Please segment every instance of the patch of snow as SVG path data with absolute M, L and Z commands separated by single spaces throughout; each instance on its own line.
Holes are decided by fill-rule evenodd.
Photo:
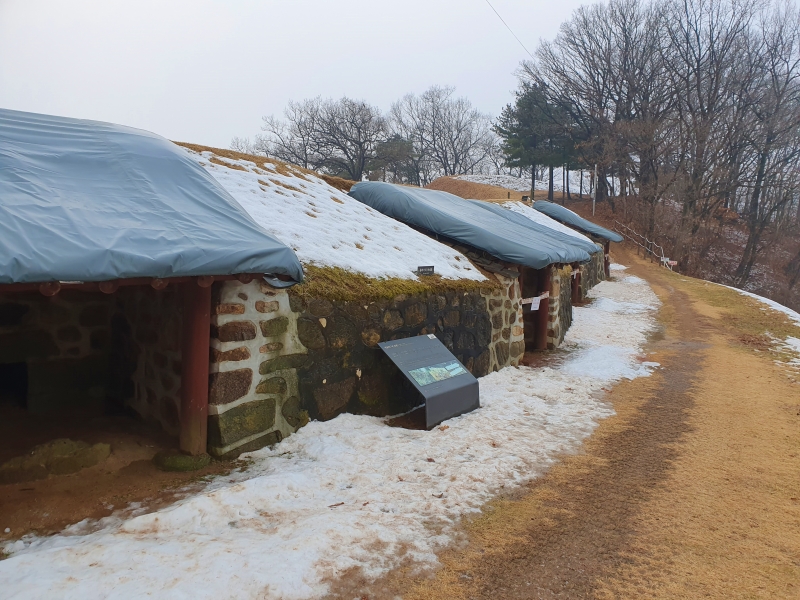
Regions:
M 657 363 L 638 362 L 637 357 L 647 340 L 647 335 L 657 326 L 650 316 L 660 305 L 660 301 L 646 282 L 638 277 L 628 276 L 617 282 L 602 281 L 590 291 L 588 296 L 595 300 L 587 307 L 573 307 L 574 322 L 565 336 L 564 348 L 573 350 L 572 355 L 564 362 L 562 369 L 567 373 L 577 376 L 588 374 L 595 379 L 613 381 L 624 378 L 629 379 L 647 375 Z
M 627 276 L 622 279 L 623 282 L 630 283 L 642 283 L 645 281 L 644 280 L 638 277 L 634 276 L 630 275 L 632 276 Z
M 800 325 L 800 313 L 797 312 L 775 301 L 731 286 L 722 286 L 733 290 L 741 294 L 754 299 L 768 306 L 774 310 L 781 312 L 798 325 Z
M 376 278 L 395 277 L 405 279 L 417 279 L 414 273 L 419 265 L 434 265 L 436 273 L 447 279 L 463 279 L 482 280 L 486 279 L 464 255 L 399 222 L 376 211 L 334 188 L 318 177 L 298 171 L 279 172 L 268 162 L 265 169 L 250 161 L 229 159 L 206 151 L 199 153 L 187 150 L 239 203 L 263 229 L 293 249 L 303 264 L 338 267 Z
M 549 228 L 572 236 L 587 242 L 592 243 L 591 239 L 575 230 L 568 227 L 537 210 L 521 202 L 507 202 L 502 204 L 505 208 L 522 215 L 533 221 Z
M 623 271 L 627 269 L 629 267 L 620 264 L 618 263 L 611 263 L 609 267 L 611 271 Z
M 797 338 L 790 336 L 783 341 L 786 347 L 796 353 L 800 358 L 800 338 Z
M 466 181 L 499 187 L 519 192 L 531 192 L 531 178 L 521 178 L 511 175 L 472 174 L 455 176 L 454 178 Z M 569 173 L 569 184 L 570 192 L 578 194 L 580 190 L 580 184 L 581 172 L 572 170 Z M 554 183 L 554 191 L 562 192 L 562 168 L 555 168 L 553 177 Z M 535 190 L 544 191 L 549 189 L 548 174 L 545 170 L 545 180 L 535 180 Z M 583 193 L 588 195 L 591 177 L 590 171 L 586 170 L 582 173 L 584 178 Z
M 592 290 L 593 304 L 577 308 L 565 343 L 572 355 L 559 367 L 507 368 L 480 379 L 481 408 L 427 432 L 392 428 L 379 418 L 345 414 L 327 422 L 312 422 L 274 447 L 249 454 L 251 465 L 239 472 L 215 478 L 203 490 L 155 512 L 131 517 L 106 518 L 92 533 L 85 523 L 50 537 L 27 536 L 3 547 L 12 556 L 0 562 L 0 586 L 4 597 L 91 599 L 141 597 L 214 599 L 257 598 L 296 600 L 326 595 L 327 581 L 357 567 L 368 578 L 379 577 L 407 557 L 426 567 L 436 565 L 436 553 L 454 540 L 455 527 L 463 515 L 480 512 L 482 506 L 499 493 L 510 491 L 543 474 L 563 453 L 576 452 L 602 419 L 614 413 L 612 407 L 601 399 L 602 388 L 620 379 L 647 375 L 658 365 L 641 361 L 642 346 L 653 327 L 658 300 L 644 282 L 628 277 L 620 281 L 603 281 Z

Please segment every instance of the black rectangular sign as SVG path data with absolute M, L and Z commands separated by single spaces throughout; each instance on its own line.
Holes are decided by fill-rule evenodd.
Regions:
M 425 399 L 426 427 L 430 429 L 445 420 L 471 411 L 480 407 L 478 381 L 433 334 L 378 343 L 381 348 Z
M 417 273 L 417 275 L 424 275 L 428 276 L 430 275 L 434 275 L 434 266 L 418 266 Z

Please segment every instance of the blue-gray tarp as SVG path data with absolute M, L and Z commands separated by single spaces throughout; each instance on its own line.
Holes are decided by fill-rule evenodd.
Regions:
M 548 240 L 555 245 L 561 245 L 567 250 L 577 247 L 586 251 L 587 255 L 602 251 L 598 245 L 586 239 L 581 239 L 573 235 L 547 227 L 546 225 L 531 220 L 524 215 L 502 207 L 494 203 L 475 200 L 469 200 L 469 201 L 506 219 L 528 228 L 532 231 L 533 239 L 540 240 Z
M 489 254 L 502 260 L 538 269 L 554 263 L 582 262 L 589 259 L 588 253 L 575 245 L 567 247 L 555 243 L 549 238 L 535 238 L 530 229 L 447 192 L 395 185 L 381 182 L 359 182 L 350 189 L 350 196 L 386 215 L 405 223 L 485 251 Z
M 303 276 L 301 264 L 292 250 L 260 228 L 220 184 L 182 149 L 163 138 L 145 131 L 104 123 L 0 109 L 0 284 L 54 281 L 98 281 L 137 277 L 166 277 L 255 273 L 285 275 L 299 282 Z
M 535 201 L 533 208 L 561 223 L 588 234 L 607 240 L 615 242 L 622 242 L 624 238 L 620 235 L 583 218 L 572 211 L 556 204 L 545 201 Z

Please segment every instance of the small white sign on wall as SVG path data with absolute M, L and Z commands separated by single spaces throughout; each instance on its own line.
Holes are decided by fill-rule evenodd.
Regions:
M 520 303 L 522 305 L 530 305 L 530 310 L 535 311 L 539 310 L 540 303 L 542 299 L 549 298 L 549 292 L 545 292 L 539 296 L 528 298 L 522 299 Z

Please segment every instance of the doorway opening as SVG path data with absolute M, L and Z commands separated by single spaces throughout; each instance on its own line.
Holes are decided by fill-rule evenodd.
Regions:
M 26 362 L 16 362 L 14 363 L 0 364 L 0 404 L 9 405 L 19 408 L 27 409 L 28 383 L 28 370 Z

